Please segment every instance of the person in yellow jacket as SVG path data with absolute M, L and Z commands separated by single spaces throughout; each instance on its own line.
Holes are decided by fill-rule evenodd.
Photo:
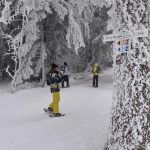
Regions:
M 97 89 L 98 85 L 98 81 L 100 70 L 100 65 L 99 67 L 98 63 L 95 63 L 93 67 L 92 66 L 93 79 L 93 87 L 96 87 Z
M 50 85 L 50 89 L 52 94 L 53 100 L 49 106 L 47 110 L 48 110 L 53 113 L 54 118 L 55 117 L 58 117 L 62 115 L 63 114 L 59 113 L 59 109 L 60 93 L 60 87 L 59 83 L 60 84 L 62 80 L 62 76 L 59 69 L 58 70 L 58 66 L 56 64 L 52 64 L 52 66 L 51 70 L 48 74 L 47 79 L 48 77 L 48 82 L 49 84 L 47 85 Z

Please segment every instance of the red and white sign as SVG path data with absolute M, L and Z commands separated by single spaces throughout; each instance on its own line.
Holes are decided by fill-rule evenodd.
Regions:
M 131 47 L 131 39 L 123 39 L 121 40 L 116 40 L 114 44 L 114 50 L 116 54 L 124 53 L 128 53 Z

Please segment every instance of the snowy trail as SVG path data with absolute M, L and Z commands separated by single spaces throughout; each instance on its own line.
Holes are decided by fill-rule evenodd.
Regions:
M 109 124 L 110 110 L 112 102 L 112 70 L 110 69 L 106 71 L 100 76 L 99 83 L 99 88 L 95 88 L 91 87 L 91 80 L 83 81 L 83 79 L 80 85 L 79 83 L 74 84 L 69 88 L 61 89 L 61 94 L 60 111 L 66 114 L 66 117 L 56 118 L 49 118 L 47 114 L 43 110 L 43 108 L 48 106 L 51 101 L 51 95 L 49 89 L 49 87 L 24 90 L 18 92 L 14 94 L 6 93 L 0 94 L 0 150 L 102 150 L 106 140 L 107 132 Z

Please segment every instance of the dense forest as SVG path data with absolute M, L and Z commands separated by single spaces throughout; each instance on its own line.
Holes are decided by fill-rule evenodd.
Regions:
M 45 75 L 52 63 L 57 63 L 60 67 L 64 61 L 68 62 L 70 70 L 74 73 L 82 72 L 87 69 L 87 65 L 97 62 L 103 67 L 110 66 L 112 65 L 112 52 L 111 43 L 103 43 L 103 35 L 107 33 L 107 26 L 109 18 L 108 12 L 112 9 L 112 4 L 105 1 L 88 1 L 58 0 L 8 0 L 0 0 L 0 37 L 1 41 L 0 48 L 0 67 L 3 80 L 10 80 L 12 88 L 15 88 L 19 85 L 29 82 L 36 81 L 40 81 L 40 85 L 43 85 L 45 80 Z

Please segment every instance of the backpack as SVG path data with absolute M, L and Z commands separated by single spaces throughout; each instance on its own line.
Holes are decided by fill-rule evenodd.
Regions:
M 100 73 L 100 67 L 98 65 L 96 68 L 96 73 Z

